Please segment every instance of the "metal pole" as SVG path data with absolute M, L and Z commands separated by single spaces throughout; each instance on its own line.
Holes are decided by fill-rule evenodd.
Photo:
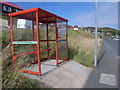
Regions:
M 66 22 L 66 50 L 67 54 L 66 52 L 67 56 L 66 54 L 67 57 L 67 61 L 68 59 L 68 22 Z
M 58 68 L 58 31 L 57 22 L 57 18 L 56 20 L 55 26 L 56 32 L 56 65 Z
M 14 42 L 13 31 L 13 19 L 14 18 L 10 17 L 10 34 L 12 46 L 12 59 L 13 69 L 15 69 L 15 65 L 14 61 L 15 63 L 15 59 L 14 56 L 15 58 L 14 53 L 14 47 L 13 40 Z
M 32 40 L 34 41 L 35 40 L 34 37 L 35 37 L 34 34 L 34 21 L 32 21 Z M 33 51 L 35 51 L 35 45 L 31 45 L 33 46 Z M 35 60 L 35 56 L 37 54 L 33 54 L 35 55 L 32 57 L 34 57 L 34 62 Z
M 34 42 L 34 36 L 35 38 L 34 33 L 34 21 L 32 21 L 32 38 Z
M 97 1 L 99 0 L 96 0 L 96 10 L 95 23 L 95 36 L 94 49 L 94 66 L 97 66 L 97 59 L 98 47 L 98 27 L 97 29 L 98 25 L 98 5 Z
M 49 39 L 48 32 L 48 22 L 46 25 L 46 31 L 47 43 L 47 57 L 49 60 L 49 44 L 48 37 Z
M 36 36 L 37 40 L 37 46 L 38 58 L 38 71 L 40 77 L 41 75 L 41 64 L 40 60 L 41 62 L 40 51 L 40 40 L 39 27 L 39 13 L 40 12 L 36 11 L 36 34 L 37 38 Z
M 104 37 L 103 29 L 102 27 L 102 41 Z

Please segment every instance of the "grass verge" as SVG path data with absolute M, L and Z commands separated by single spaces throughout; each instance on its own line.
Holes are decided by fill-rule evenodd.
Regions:
M 76 30 L 78 31 L 73 30 L 69 30 L 69 35 L 68 33 L 69 37 L 69 59 L 71 59 L 76 61 L 81 64 L 82 64 L 88 67 L 94 67 L 94 63 L 93 65 L 94 61 L 94 37 L 89 33 L 85 32 L 81 30 Z M 100 39 L 99 41 L 99 52 L 100 50 L 101 45 L 100 43 Z

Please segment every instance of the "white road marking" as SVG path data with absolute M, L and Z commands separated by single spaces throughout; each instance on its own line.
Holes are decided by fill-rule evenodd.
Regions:
M 116 85 L 115 75 L 108 74 L 102 73 L 100 77 L 100 81 L 98 81 L 102 84 L 105 84 L 113 86 L 117 86 Z

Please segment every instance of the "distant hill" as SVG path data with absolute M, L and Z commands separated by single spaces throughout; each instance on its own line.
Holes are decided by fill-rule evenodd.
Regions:
M 111 35 L 116 35 L 116 34 L 120 35 L 120 31 L 114 28 L 108 27 L 100 27 L 99 29 L 98 27 L 98 32 L 101 33 L 102 33 L 102 29 L 104 32 L 105 33 L 109 33 Z M 75 26 L 79 28 L 79 30 L 84 30 L 82 31 L 88 32 L 93 34 L 95 30 L 95 27 L 81 27 Z M 74 27 L 70 25 L 67 27 L 70 29 L 74 29 Z
M 98 31 L 104 30 L 105 31 L 119 31 L 117 29 L 108 27 L 102 27 L 98 28 Z M 95 29 L 95 27 L 81 27 L 75 26 L 78 27 L 80 29 L 85 30 L 89 30 L 94 31 Z M 73 26 L 69 25 L 68 24 L 68 28 L 72 28 L 70 29 L 75 28 Z
M 113 28 L 107 27 L 102 27 L 97 29 L 100 31 L 105 30 L 103 31 L 111 32 L 112 31 L 117 32 L 118 30 Z

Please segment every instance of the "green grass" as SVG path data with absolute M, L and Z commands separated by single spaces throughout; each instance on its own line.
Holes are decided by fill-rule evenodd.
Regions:
M 94 44 L 94 41 L 93 36 L 88 33 L 85 32 L 81 30 L 76 31 L 72 30 L 69 30 L 69 59 L 77 61 L 79 63 L 84 65 L 88 67 L 93 67 L 93 58 L 94 52 L 93 54 L 94 50 L 94 46 L 93 48 Z
M 2 45 L 3 43 L 2 47 L 4 49 L 10 42 L 10 34 L 9 30 L 4 30 L 6 31 L 3 31 L 1 35 L 2 35 Z
M 81 63 L 81 64 L 86 66 L 89 67 L 93 67 L 93 54 L 91 55 L 86 55 L 86 52 L 80 52 L 82 53 L 77 53 L 79 54 L 75 55 L 74 60 L 75 60 L 79 63 Z
M 3 70 L 3 71 L 2 75 L 3 73 L 2 81 L 2 87 L 5 88 L 35 88 L 36 86 L 29 81 L 29 79 L 20 75 L 16 72 L 13 71 L 13 70 L 7 69 L 10 71 Z
M 85 32 L 81 30 L 76 31 L 72 30 L 68 30 L 68 39 L 69 46 L 68 50 L 69 55 L 68 56 L 69 60 L 73 60 L 88 67 L 93 67 L 93 51 L 94 40 L 92 36 L 88 33 Z M 20 87 L 27 88 L 33 88 L 37 87 L 39 86 L 37 86 L 33 83 L 29 81 L 30 79 L 24 77 L 18 74 L 17 72 L 13 71 L 11 64 L 12 59 L 11 54 L 10 38 L 10 34 L 9 31 L 5 30 L 6 31 L 2 32 L 2 40 L 3 44 L 2 48 L 3 56 L 2 62 L 3 60 L 3 73 L 2 71 L 3 78 L 3 87 L 18 88 L 22 88 Z M 27 53 L 28 52 L 33 51 L 33 49 L 32 45 L 25 45 L 27 46 L 22 45 L 18 45 L 16 46 L 15 47 L 15 54 Z M 32 39 L 30 38 L 29 38 L 31 34 L 28 29 L 27 31 L 22 30 L 19 34 L 17 31 L 15 32 L 16 40 L 23 40 Z M 28 56 L 24 56 L 17 59 L 18 62 L 16 62 L 20 65 L 24 63 L 27 63 L 28 61 L 32 61 L 33 55 L 26 55 Z M 50 42 L 50 49 L 52 49 L 50 54 L 51 56 L 55 56 L 55 42 Z M 52 34 L 55 33 L 55 29 L 54 31 L 53 28 L 50 28 L 50 34 L 49 38 L 53 40 L 54 38 L 55 40 L 55 35 Z M 42 43 L 44 44 L 41 44 L 41 49 L 45 49 L 46 47 L 46 43 Z M 42 83 L 39 87 L 41 87 L 43 86 L 43 88 L 47 86 L 43 84 Z M 46 57 L 45 56 L 44 54 L 40 56 L 42 56 L 42 57 Z M 42 34 L 43 38 L 41 39 L 44 39 L 44 34 L 43 36 Z M 35 47 L 37 50 L 36 46 Z
M 48 86 L 42 83 L 38 85 L 37 86 L 34 82 L 33 84 L 33 80 L 32 80 L 20 75 L 20 74 L 17 73 L 19 72 L 14 71 L 12 67 L 12 63 L 11 50 L 10 38 L 10 34 L 8 30 L 6 30 L 2 32 L 2 43 L 3 41 L 2 50 L 2 87 L 5 88 L 43 88 L 48 87 Z M 26 45 L 28 46 L 22 45 L 23 46 L 19 45 L 17 46 L 15 46 L 15 50 L 16 48 L 15 53 L 17 56 L 18 52 L 20 54 L 28 52 L 33 50 L 31 45 Z M 32 55 L 26 55 L 17 59 L 19 65 L 24 64 L 22 63 L 27 63 L 29 61 L 34 61 L 30 59 L 34 56 Z M 17 38 L 15 39 L 18 39 L 21 33 L 17 33 L 15 34 L 19 34 Z M 27 37 L 23 37 L 24 40 Z M 26 32 L 26 33 L 30 34 L 27 32 Z

